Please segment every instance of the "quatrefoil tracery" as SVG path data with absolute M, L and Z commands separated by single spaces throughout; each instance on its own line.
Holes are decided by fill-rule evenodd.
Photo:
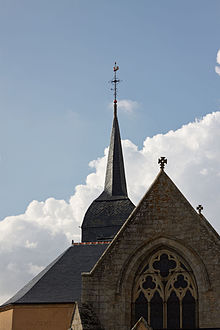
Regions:
M 134 291 L 134 299 L 135 301 L 142 292 L 149 303 L 156 291 L 158 292 L 163 301 L 167 301 L 167 300 L 173 291 L 181 301 L 189 290 L 192 295 L 196 300 L 196 293 L 195 284 L 190 272 L 187 268 L 183 261 L 174 253 L 167 250 L 162 250 L 153 255 L 150 259 L 148 263 L 142 270 L 138 282 L 137 280 L 136 288 Z

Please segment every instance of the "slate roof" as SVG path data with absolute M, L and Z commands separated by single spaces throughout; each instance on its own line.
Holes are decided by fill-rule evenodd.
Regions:
M 127 199 L 110 200 L 100 201 L 97 199 L 92 202 L 85 215 L 83 224 L 82 229 L 83 227 L 82 241 L 108 240 L 111 240 L 119 230 L 123 224 L 129 216 L 135 207 L 128 197 Z
M 98 200 L 104 200 L 108 199 L 112 197 L 116 197 L 127 198 L 127 189 L 125 175 L 124 164 L 122 150 L 120 133 L 118 121 L 117 116 L 117 102 L 114 105 L 114 113 L 112 129 L 109 149 L 108 156 L 107 167 L 106 172 L 105 185 L 103 193 L 99 196 Z
M 79 244 L 75 244 L 70 247 L 49 265 L 25 286 L 10 299 L 2 305 L 2 307 L 11 304 L 49 303 L 70 303 L 76 301 L 80 301 L 81 295 L 81 273 L 90 271 L 107 247 L 109 243 Z
M 82 226 L 82 241 L 84 242 L 111 239 L 113 238 L 135 207 L 128 197 L 127 190 L 123 158 L 120 134 L 119 126 L 117 116 L 117 103 L 114 103 L 114 115 L 109 149 L 106 174 L 104 190 L 99 197 L 92 202 L 85 215 Z

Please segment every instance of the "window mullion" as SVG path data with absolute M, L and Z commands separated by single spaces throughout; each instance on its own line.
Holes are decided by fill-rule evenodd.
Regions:
M 182 299 L 179 299 L 180 303 L 179 305 L 180 307 L 180 329 L 182 329 L 183 325 L 182 312 Z
M 167 326 L 167 303 L 168 302 L 164 301 L 163 306 L 163 326 L 166 330 Z

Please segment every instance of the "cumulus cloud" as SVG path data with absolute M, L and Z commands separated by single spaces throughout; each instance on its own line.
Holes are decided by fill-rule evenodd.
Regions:
M 217 53 L 216 61 L 218 65 L 219 64 L 220 65 L 220 48 Z M 220 75 L 220 66 L 218 66 L 216 64 L 215 68 L 215 72 L 219 75 Z
M 215 68 L 215 72 L 219 75 L 220 75 L 220 66 L 216 66 Z
M 128 99 L 121 99 L 123 100 L 118 100 L 118 109 L 128 114 L 130 114 L 134 113 L 135 110 L 139 107 L 139 103 L 137 101 L 133 101 Z M 108 107 L 112 109 L 112 103 L 110 103 Z
M 93 173 L 89 174 L 84 185 L 78 185 L 68 201 L 50 198 L 43 202 L 33 201 L 29 204 L 24 214 L 7 217 L 0 222 L 0 262 L 1 266 L 0 285 L 0 302 L 3 302 L 13 294 L 60 253 L 69 246 L 72 239 L 78 241 L 80 240 L 80 226 L 84 214 L 91 201 L 100 194 L 103 187 L 108 148 L 106 148 L 103 156 L 90 162 L 90 166 L 94 169 Z M 220 191 L 220 111 L 207 115 L 203 118 L 183 126 L 178 130 L 156 135 L 151 138 L 146 138 L 141 149 L 129 140 L 123 141 L 123 149 L 125 161 L 129 195 L 136 205 L 140 199 L 149 187 L 158 172 L 157 160 L 161 156 L 166 156 L 168 160 L 166 171 L 195 208 L 199 204 L 203 204 L 205 215 L 219 233 L 220 231 L 219 209 Z
M 35 276 L 36 275 L 44 269 L 44 266 L 33 265 L 35 264 L 32 263 L 27 264 L 29 265 L 29 269 L 28 272 L 33 276 Z
M 217 56 L 216 61 L 219 65 L 220 63 L 220 48 L 217 53 Z

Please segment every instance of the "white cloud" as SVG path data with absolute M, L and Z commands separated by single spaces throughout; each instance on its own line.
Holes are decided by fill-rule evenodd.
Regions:
M 157 159 L 161 156 L 166 156 L 168 160 L 166 171 L 195 208 L 199 203 L 204 205 L 204 213 L 215 228 L 220 232 L 219 208 L 220 192 L 219 188 L 220 184 L 220 111 L 207 115 L 202 119 L 186 125 L 175 131 L 171 131 L 166 134 L 158 134 L 151 138 L 146 138 L 143 144 L 143 148 L 139 150 L 137 146 L 128 140 L 123 141 L 123 145 L 129 194 L 134 203 L 138 202 L 153 181 L 158 171 Z M 80 240 L 80 225 L 84 214 L 88 206 L 94 198 L 98 196 L 103 187 L 107 154 L 107 147 L 104 156 L 89 163 L 95 172 L 87 175 L 86 184 L 77 186 L 74 193 L 67 202 L 63 200 L 57 200 L 50 198 L 43 202 L 33 201 L 29 204 L 25 213 L 17 216 L 7 217 L 0 222 L 0 262 L 1 266 L 0 285 L 0 292 L 1 302 L 3 302 L 19 289 L 38 272 L 51 261 L 69 245 L 72 239 Z
M 217 53 L 216 61 L 218 65 L 219 63 L 220 65 L 220 48 Z M 219 76 L 220 74 L 220 66 L 215 66 L 215 71 Z
M 216 61 L 219 65 L 220 63 L 220 48 L 217 53 Z
M 29 268 L 29 271 L 28 269 L 29 274 L 31 274 L 33 276 L 37 275 L 38 273 L 44 269 L 44 266 L 41 266 L 35 265 L 31 263 L 28 264 Z
M 26 240 L 25 245 L 26 248 L 28 248 L 32 249 L 37 247 L 38 243 L 36 242 L 29 242 L 29 240 Z
M 139 103 L 137 101 L 133 101 L 128 99 L 121 99 L 123 100 L 118 100 L 118 109 L 128 114 L 130 114 L 134 113 L 135 110 L 139 107 Z M 112 109 L 112 103 L 110 103 L 108 107 Z
M 215 66 L 215 71 L 219 76 L 220 74 L 220 66 Z
M 200 173 L 200 174 L 205 175 L 209 174 L 208 173 L 208 170 L 205 168 L 201 170 Z

